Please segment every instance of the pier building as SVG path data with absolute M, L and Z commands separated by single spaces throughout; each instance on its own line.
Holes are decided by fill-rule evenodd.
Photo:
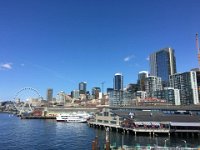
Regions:
M 152 135 L 159 134 L 165 134 L 169 135 L 174 134 L 185 133 L 200 136 L 200 111 L 199 106 L 183 107 L 176 107 L 170 106 L 170 108 L 160 107 L 111 107 L 103 108 L 102 111 L 97 113 L 95 120 L 88 122 L 89 125 L 92 126 L 101 128 L 108 127 L 112 130 L 120 131 L 126 133 L 131 132 L 136 135 L 141 133 L 146 134 Z

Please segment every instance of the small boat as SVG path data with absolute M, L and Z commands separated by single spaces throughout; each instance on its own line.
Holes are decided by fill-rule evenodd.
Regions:
M 83 116 L 76 114 L 61 114 L 57 116 L 56 119 L 58 122 L 70 122 L 79 123 L 83 123 L 87 122 L 87 118 L 83 117 Z

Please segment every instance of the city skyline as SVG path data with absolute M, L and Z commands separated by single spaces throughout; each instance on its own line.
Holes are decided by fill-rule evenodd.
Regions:
M 175 51 L 177 70 L 178 73 L 188 71 L 193 68 L 198 67 L 197 56 L 197 51 L 195 45 L 195 34 L 200 31 L 200 22 L 198 19 L 200 12 L 199 8 L 200 4 L 198 0 L 191 1 L 187 0 L 180 1 L 151 1 L 145 0 L 125 1 L 74 1 L 22 1 L 0 1 L 0 17 L 1 21 L 0 28 L 0 84 L 0 100 L 12 100 L 16 92 L 25 87 L 32 87 L 38 90 L 43 97 L 45 97 L 47 88 L 53 88 L 54 92 L 64 91 L 69 93 L 73 90 L 78 89 L 78 84 L 83 81 L 87 81 L 87 89 L 91 91 L 92 87 L 101 87 L 101 83 L 105 82 L 104 89 L 113 87 L 113 77 L 115 73 L 119 72 L 123 74 L 124 78 L 124 87 L 129 83 L 136 83 L 139 71 L 149 71 L 149 55 L 157 50 L 168 47 L 172 47 Z

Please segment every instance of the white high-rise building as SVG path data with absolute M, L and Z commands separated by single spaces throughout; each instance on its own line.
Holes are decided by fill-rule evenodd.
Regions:
M 180 91 L 180 99 L 181 105 L 196 104 L 200 103 L 199 102 L 198 92 L 197 83 L 196 72 L 194 71 L 189 71 L 191 72 L 178 73 L 170 76 L 170 86 L 174 88 L 175 89 L 179 89 Z
M 146 78 L 145 81 L 145 88 L 147 93 L 147 97 L 153 97 L 154 96 L 153 93 L 155 91 L 162 90 L 162 86 L 161 79 L 162 78 L 154 76 L 150 76 Z
M 60 104 L 64 104 L 66 100 L 66 95 L 64 91 L 62 91 L 58 93 L 57 96 L 57 102 Z
M 159 99 L 162 99 L 167 101 L 167 103 L 174 105 L 181 105 L 180 100 L 180 93 L 179 89 L 175 89 L 170 87 L 166 87 L 162 90 L 156 91 L 154 91 L 154 95 L 153 93 L 154 97 L 155 97 Z

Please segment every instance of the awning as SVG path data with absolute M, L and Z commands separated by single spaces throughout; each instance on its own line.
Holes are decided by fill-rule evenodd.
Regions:
M 154 125 L 155 126 L 159 126 L 161 124 L 158 122 L 133 122 L 137 125 L 145 125 L 149 126 Z
M 195 127 L 200 127 L 200 122 L 170 122 L 170 125 L 173 126 L 185 126 L 188 127 L 186 126 Z
M 161 124 L 158 122 L 151 122 L 151 124 L 155 126 L 159 126 Z
M 143 122 L 143 125 L 151 125 L 151 122 Z
M 143 125 L 143 122 L 133 122 L 137 125 Z

